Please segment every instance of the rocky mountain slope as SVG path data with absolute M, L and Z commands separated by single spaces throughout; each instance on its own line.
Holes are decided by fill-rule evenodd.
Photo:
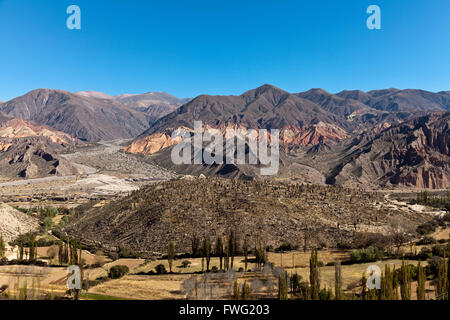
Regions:
M 8 116 L 0 112 L 0 141 L 4 139 L 22 138 L 33 137 L 45 137 L 50 139 L 53 143 L 58 144 L 65 146 L 72 146 L 81 143 L 77 139 L 64 132 L 57 131 L 47 126 L 35 123 L 30 121 L 26 121 L 22 119 L 16 119 Z
M 410 223 L 413 227 L 430 218 L 422 214 L 411 214 L 384 208 L 380 204 L 383 200 L 383 196 L 337 187 L 325 187 L 250 181 L 185 177 L 181 179 L 148 186 L 116 202 L 111 203 L 101 208 L 91 207 L 79 212 L 76 220 L 65 229 L 72 237 L 80 237 L 88 243 L 104 247 L 108 250 L 117 250 L 119 246 L 128 247 L 137 252 L 149 255 L 166 252 L 169 241 L 174 241 L 177 253 L 190 252 L 193 236 L 201 238 L 208 236 L 214 241 L 218 235 L 228 235 L 231 229 L 235 231 L 241 241 L 246 234 L 252 247 L 255 243 L 258 235 L 262 237 L 264 244 L 276 248 L 286 242 L 296 245 L 302 245 L 306 236 L 308 246 L 312 247 L 324 243 L 332 247 L 339 241 L 350 241 L 356 232 L 366 231 L 388 233 L 393 213 L 406 225 Z
M 450 112 L 434 113 L 413 119 L 391 127 L 379 133 L 373 132 L 345 142 L 326 151 L 318 152 L 311 152 L 303 157 L 302 161 L 307 161 L 313 166 L 320 169 L 327 177 L 327 183 L 349 186 L 384 187 L 400 186 L 421 188 L 444 189 L 450 187 Z
M 82 170 L 76 167 L 64 158 L 57 154 L 65 149 L 65 148 L 59 144 L 55 143 L 47 137 L 28 137 L 26 138 L 4 138 L 0 139 L 0 176 L 11 178 L 37 178 L 55 175 L 60 175 L 60 176 L 81 174 Z
M 32 120 L 38 123 L 47 125 L 57 130 L 68 133 L 77 138 L 88 141 L 111 140 L 123 138 L 132 138 L 137 136 L 149 127 L 146 115 L 140 112 L 109 99 L 103 99 L 88 97 L 60 90 L 38 89 L 0 105 L 0 110 L 12 117 L 28 120 Z
M 39 226 L 38 220 L 23 213 L 9 206 L 4 203 L 0 203 L 0 234 L 6 242 L 13 240 L 18 236 L 22 234 L 36 230 Z

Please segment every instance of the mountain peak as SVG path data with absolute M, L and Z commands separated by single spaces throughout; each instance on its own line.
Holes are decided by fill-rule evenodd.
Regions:
M 265 95 L 269 95 L 273 97 L 280 97 L 285 95 L 289 95 L 289 93 L 279 88 L 269 84 L 265 84 L 252 90 L 250 90 L 246 92 L 241 95 L 245 100 L 253 100 L 261 96 Z

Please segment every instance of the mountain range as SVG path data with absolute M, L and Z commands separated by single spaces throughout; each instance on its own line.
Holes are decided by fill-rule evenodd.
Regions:
M 128 139 L 136 137 L 149 127 L 152 122 L 159 117 L 166 114 L 182 104 L 183 100 L 159 93 L 157 100 L 151 100 L 146 96 L 151 96 L 151 93 L 144 95 L 128 95 L 115 98 L 102 93 L 90 91 L 74 93 L 62 90 L 38 89 L 4 103 L 0 104 L 0 111 L 15 118 L 34 121 L 38 123 L 47 125 L 55 129 L 69 134 L 81 140 L 92 142 L 103 140 Z M 134 105 L 131 101 L 135 101 Z
M 205 127 L 216 128 L 223 131 L 227 128 L 256 129 L 280 129 L 281 159 L 280 176 L 293 178 L 304 173 L 305 166 L 314 170 L 315 180 L 335 184 L 354 184 L 399 185 L 435 188 L 444 188 L 448 186 L 448 111 L 450 107 L 450 91 L 434 92 L 409 89 L 405 90 L 389 89 L 368 91 L 348 90 L 333 94 L 321 89 L 312 89 L 305 92 L 291 93 L 267 84 L 237 96 L 220 96 L 202 95 L 192 99 L 180 99 L 166 93 L 127 94 L 112 96 L 99 92 L 87 91 L 72 93 L 60 90 L 38 89 L 0 105 L 0 111 L 17 122 L 30 121 L 83 141 L 96 142 L 101 140 L 134 139 L 123 151 L 148 156 L 163 166 L 176 170 L 169 160 L 170 149 L 178 142 L 171 139 L 170 135 L 174 130 L 185 128 L 192 131 L 194 121 L 201 120 Z M 209 174 L 225 173 L 229 177 L 257 177 L 251 168 L 235 166 L 177 168 L 184 173 Z M 11 127 L 2 132 L 16 132 Z

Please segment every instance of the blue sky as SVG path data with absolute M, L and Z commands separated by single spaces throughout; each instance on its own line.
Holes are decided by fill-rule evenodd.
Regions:
M 72 91 L 93 90 L 113 94 L 165 91 L 181 97 L 193 97 L 200 94 L 238 94 L 268 82 L 290 92 L 299 92 L 318 86 L 333 93 L 344 89 L 419 88 L 433 91 L 450 90 L 450 0 L 397 0 L 393 1 L 337 0 L 294 1 L 276 0 L 179 1 L 123 0 L 0 0 L 0 100 L 7 100 L 36 88 L 52 88 Z M 82 15 L 82 30 L 68 30 L 66 26 L 66 8 L 72 4 L 80 5 Z M 366 26 L 366 8 L 372 4 L 380 5 L 382 30 L 368 30 Z

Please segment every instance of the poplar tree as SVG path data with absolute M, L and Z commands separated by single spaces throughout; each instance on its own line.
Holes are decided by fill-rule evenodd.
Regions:
M 230 234 L 228 241 L 228 246 L 230 261 L 230 268 L 233 269 L 234 260 L 234 256 L 236 252 L 236 236 L 233 230 L 232 231 L 231 229 Z
M 337 300 L 341 300 L 342 298 L 342 281 L 341 266 L 340 262 L 337 262 L 335 265 L 335 299 Z
M 203 256 L 205 257 L 206 261 L 206 265 L 207 269 L 205 270 L 209 271 L 210 261 L 211 249 L 211 245 L 209 237 L 205 237 L 203 245 Z
M 421 264 L 421 262 L 419 259 L 418 268 L 418 275 L 417 296 L 417 300 L 425 300 L 425 292 L 426 276 L 425 271 Z
M 229 269 L 229 262 L 230 258 L 229 253 L 228 243 L 226 243 L 225 246 L 225 251 L 224 249 L 225 253 L 224 264 L 224 269 L 228 271 Z
M 393 298 L 394 300 L 398 300 L 399 298 L 399 294 L 398 290 L 400 281 L 399 278 L 399 272 L 396 272 L 396 269 L 394 264 L 393 271 Z
M 2 236 L 0 234 L 0 259 L 4 257 L 5 256 L 6 248 L 4 241 Z
M 240 289 L 239 284 L 237 280 L 235 280 L 233 284 L 233 291 L 232 298 L 235 300 L 239 300 L 240 298 Z
M 192 239 L 191 241 L 192 255 L 193 257 L 197 257 L 198 255 L 199 241 L 198 237 L 194 234 Z
M 215 252 L 218 257 L 219 257 L 220 263 L 220 269 L 222 272 L 223 268 L 223 258 L 224 254 L 223 241 L 221 236 L 218 236 L 216 243 L 216 247 Z
M 251 289 L 249 285 L 248 285 L 246 281 L 245 281 L 242 287 L 242 300 L 248 300 L 250 299 Z
M 246 272 L 248 269 L 248 239 L 247 235 L 245 235 L 244 240 L 243 250 L 244 252 L 244 260 L 245 266 L 244 271 Z
M 288 297 L 287 276 L 285 272 L 281 272 L 278 278 L 278 299 L 281 300 L 287 300 L 288 298 Z
M 411 296 L 411 273 L 410 268 L 406 263 L 405 261 L 402 261 L 402 266 L 400 270 L 400 275 L 401 273 L 400 280 L 400 286 L 401 296 L 402 300 L 410 300 Z
M 362 288 L 361 295 L 361 299 L 363 300 L 367 300 L 367 280 L 365 272 L 364 271 L 362 277 L 361 282 Z
M 319 270 L 317 253 L 317 249 L 313 249 L 311 252 L 310 265 L 310 277 L 311 295 L 311 299 L 314 300 L 318 300 L 319 296 L 320 287 Z
M 384 288 L 385 295 L 385 299 L 388 300 L 393 300 L 394 298 L 394 281 L 393 274 L 390 270 L 390 267 L 387 263 L 385 266 L 385 271 L 384 275 L 385 281 L 385 290 Z
M 168 245 L 168 257 L 169 271 L 172 272 L 173 261 L 175 257 L 175 246 L 173 242 L 171 240 Z

